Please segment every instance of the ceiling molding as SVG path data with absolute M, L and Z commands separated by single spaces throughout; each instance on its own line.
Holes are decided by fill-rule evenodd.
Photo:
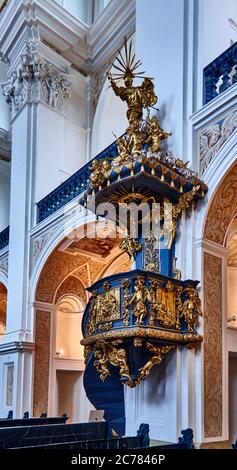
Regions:
M 19 66 L 20 55 L 25 52 L 27 45 L 31 42 L 41 42 L 62 56 L 75 67 L 87 74 L 98 70 L 113 54 L 122 44 L 124 36 L 129 36 L 135 31 L 135 0 L 112 0 L 90 27 L 75 17 L 56 2 L 49 0 L 11 0 L 2 13 L 0 19 L 0 28 L 1 32 L 0 43 L 0 53 L 6 62 L 10 60 L 10 66 L 8 70 L 8 75 Z

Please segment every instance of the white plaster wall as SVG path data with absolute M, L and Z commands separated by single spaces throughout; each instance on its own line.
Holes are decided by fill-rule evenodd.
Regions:
M 0 417 L 6 417 L 9 411 L 13 409 L 14 417 L 22 417 L 24 412 L 27 411 L 31 412 L 30 406 L 32 373 L 32 353 L 7 352 L 7 353 L 0 355 L 0 378 L 1 376 L 0 385 Z M 6 406 L 7 380 L 6 374 L 8 365 L 14 365 L 13 388 L 13 402 L 11 406 Z M 24 373 L 21 372 L 24 368 Z
M 57 327 L 56 348 L 56 352 L 63 351 L 62 355 L 64 358 L 77 359 L 84 359 L 84 347 L 80 343 L 82 337 L 81 326 L 82 314 L 78 313 L 67 313 L 59 311 L 57 313 Z
M 145 70 L 148 76 L 154 77 L 155 91 L 159 98 L 158 102 L 155 106 L 159 108 L 159 117 L 163 128 L 173 134 L 168 140 L 170 149 L 178 156 L 182 156 L 182 144 L 184 111 L 183 106 L 183 33 L 184 15 L 183 8 L 184 0 L 178 0 L 139 0 L 136 4 L 136 53 L 138 58 L 142 60 L 143 65 L 142 69 Z
M 35 202 L 39 201 L 85 164 L 87 160 L 88 144 L 88 99 L 86 93 L 86 86 L 87 82 L 86 78 L 77 72 L 72 70 L 70 78 L 73 82 L 72 93 L 72 97 L 64 99 L 63 108 L 63 112 L 61 113 L 46 105 L 41 103 L 38 106 L 36 140 L 36 167 L 35 190 Z
M 229 266 L 227 268 L 227 317 L 229 318 L 235 315 L 237 320 L 237 267 L 233 267 Z M 237 326 L 237 321 L 233 321 L 233 325 Z
M 202 18 L 200 18 L 199 27 L 199 43 L 202 48 L 203 62 L 203 67 L 204 67 L 218 56 L 231 45 L 231 40 L 237 41 L 237 32 L 230 25 L 228 19 L 231 18 L 237 23 L 237 7 L 236 0 L 198 0 L 202 13 Z
M 126 116 L 126 112 L 127 108 L 126 103 L 123 102 L 116 96 L 111 88 L 109 88 L 110 84 L 108 80 L 105 81 L 97 106 L 92 129 L 91 157 L 93 157 L 112 143 L 115 139 L 114 134 L 119 137 L 124 133 L 128 123 Z
M 0 88 L 0 128 L 7 130 L 9 130 L 10 126 L 10 114 L 9 107 L 4 98 L 2 93 L 1 86 Z M 4 63 L 0 61 L 0 84 L 6 81 L 5 72 L 7 67 Z
M 154 366 L 148 378 L 135 388 L 131 389 L 124 385 L 126 420 L 126 435 L 135 435 L 141 423 L 148 423 L 150 428 L 150 438 L 158 440 L 175 442 L 177 438 L 176 432 L 177 426 L 176 409 L 177 401 L 176 357 L 176 353 L 170 353 L 162 363 L 158 366 Z
M 0 173 L 0 232 L 6 228 L 9 224 L 9 220 L 10 216 L 9 214 L 10 206 L 10 180 L 7 176 Z
M 89 417 L 89 411 L 94 408 L 90 403 L 85 394 L 85 391 L 83 385 L 83 373 L 81 372 L 65 370 L 57 370 L 56 375 L 57 379 L 56 394 L 56 415 L 61 415 L 66 412 L 70 418 L 70 422 L 87 422 Z
M 87 133 L 85 129 L 71 121 L 64 118 L 62 114 L 44 105 L 40 104 L 38 108 L 37 152 L 36 157 L 36 170 L 35 197 L 36 203 L 54 189 L 86 163 L 86 148 Z

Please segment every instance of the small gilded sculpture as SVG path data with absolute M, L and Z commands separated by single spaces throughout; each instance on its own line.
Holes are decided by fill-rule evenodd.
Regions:
M 135 61 L 135 54 L 132 54 L 132 44 L 130 41 L 129 49 L 125 39 L 125 59 L 119 51 L 119 55 L 116 59 L 117 63 L 113 64 L 113 67 L 120 73 L 112 74 L 114 75 L 108 74 L 108 78 L 115 93 L 122 101 L 126 101 L 128 109 L 127 110 L 127 116 L 129 124 L 127 132 L 130 137 L 130 142 L 132 146 L 131 155 L 137 155 L 141 154 L 142 142 L 142 138 L 141 125 L 143 117 L 143 108 L 148 108 L 155 105 L 157 98 L 154 91 L 154 85 L 151 78 L 143 76 L 144 72 L 138 72 L 137 69 L 141 66 L 141 61 Z M 141 85 L 134 85 L 134 79 L 137 78 L 143 78 Z M 124 80 L 124 86 L 118 86 L 117 81 Z
M 108 362 L 105 354 L 101 349 L 100 351 L 99 349 L 94 352 L 95 362 L 94 360 L 94 365 L 97 371 L 99 372 L 101 381 L 104 381 L 110 374 L 107 364 L 107 362 Z
M 100 378 L 103 382 L 110 374 L 110 370 L 109 372 L 108 363 L 116 367 L 119 367 L 119 373 L 123 381 L 127 380 L 130 384 L 131 380 L 127 359 L 126 350 L 123 348 L 117 348 L 118 344 L 120 344 L 121 340 L 118 340 L 113 342 L 104 342 L 100 345 L 98 349 L 95 350 L 94 355 L 95 358 L 94 365 L 96 369 L 100 374 Z
M 103 177 L 103 174 L 101 168 L 101 163 L 97 160 L 93 160 L 91 168 L 90 181 L 90 183 L 93 188 L 98 186 L 100 184 Z
M 149 150 L 154 153 L 159 151 L 161 146 L 161 142 L 167 138 L 168 137 L 172 135 L 172 134 L 163 130 L 159 124 L 158 120 L 156 116 L 153 116 L 151 119 L 148 111 L 148 115 L 146 120 L 146 124 L 148 128 L 149 132 L 148 138 L 146 139 L 146 143 L 151 143 L 150 149 Z
M 197 323 L 199 315 L 200 316 L 202 316 L 201 301 L 197 292 L 193 289 L 186 288 L 185 292 L 188 298 L 184 301 L 183 306 L 183 311 L 182 315 L 184 318 L 187 324 L 189 332 L 190 331 L 194 331 L 194 329 Z
M 136 240 L 132 238 L 123 238 L 120 243 L 120 248 L 128 254 L 130 258 L 136 258 L 136 253 L 141 250 L 141 244 Z
M 139 369 L 139 375 L 138 379 L 139 381 L 143 380 L 149 375 L 151 370 L 154 365 L 159 365 L 162 361 L 164 356 L 171 350 L 175 348 L 175 346 L 173 345 L 169 345 L 163 346 L 155 345 L 149 342 L 146 343 L 146 348 L 147 348 L 149 352 L 153 353 L 153 354 L 143 367 Z
M 147 288 L 144 285 L 144 281 L 138 279 L 135 287 L 134 288 L 134 292 L 131 299 L 130 303 L 132 304 L 133 310 L 133 314 L 136 318 L 137 316 L 136 324 L 138 325 L 143 324 L 143 321 L 147 314 L 146 300 L 148 291 L 147 292 Z

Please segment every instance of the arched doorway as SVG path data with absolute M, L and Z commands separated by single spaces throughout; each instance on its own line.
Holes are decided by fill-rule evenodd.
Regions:
M 85 306 L 84 302 L 77 296 L 69 293 L 62 296 L 56 303 L 56 312 L 55 321 L 53 326 L 55 339 L 51 356 L 51 384 L 55 390 L 55 395 L 50 397 L 54 405 L 53 414 L 57 415 L 61 415 L 65 413 L 70 417 L 71 423 L 85 420 L 84 410 L 86 399 L 83 388 L 83 372 L 84 368 L 83 359 L 83 348 L 80 343 L 82 337 L 81 326 L 82 316 L 84 312 Z M 55 384 L 52 383 L 55 378 Z
M 66 413 L 70 415 L 72 421 L 87 421 L 92 407 L 85 394 L 83 386 L 83 377 L 84 365 L 83 350 L 80 345 L 81 333 L 81 323 L 82 315 L 90 296 L 85 288 L 112 271 L 113 273 L 130 270 L 130 261 L 128 255 L 119 249 L 119 239 L 114 239 L 107 237 L 101 238 L 86 238 L 83 230 L 77 230 L 76 236 L 64 238 L 52 252 L 46 261 L 41 271 L 37 285 L 34 304 L 35 312 L 35 326 L 34 330 L 35 344 L 33 397 L 33 416 L 38 416 L 45 411 L 50 415 L 55 415 Z
M 237 200 L 237 163 L 225 175 L 215 192 L 207 213 L 204 230 L 203 268 L 204 304 L 204 371 L 204 438 L 208 441 L 226 441 L 231 437 L 229 431 L 229 402 L 230 378 L 228 373 L 230 356 L 237 353 L 237 332 L 233 309 L 234 286 L 237 281 L 235 277 L 235 259 Z M 231 400 L 232 415 L 234 411 L 233 400 Z

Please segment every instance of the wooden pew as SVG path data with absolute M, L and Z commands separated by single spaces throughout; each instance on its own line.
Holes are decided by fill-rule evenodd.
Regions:
M 9 418 L 1 418 L 0 421 L 0 428 L 13 427 L 31 426 L 35 426 L 51 424 L 65 424 L 68 419 L 67 415 L 63 415 L 59 417 L 47 417 L 47 414 L 43 414 L 39 417 L 34 417 L 30 418 L 28 412 L 25 412 L 23 418 L 15 418 L 17 419 Z
M 178 443 L 162 444 L 163 445 L 152 446 L 152 449 L 194 449 L 193 439 L 194 435 L 193 436 L 193 431 L 190 427 L 186 429 L 181 431 L 181 437 L 178 438 Z
M 24 447 L 29 447 L 44 446 L 50 444 L 58 443 L 104 439 L 108 438 L 108 426 L 105 421 L 101 422 L 78 423 L 74 424 L 56 424 L 36 425 L 12 427 L 0 427 L 0 440 L 2 443 L 2 448 L 4 449 Z

